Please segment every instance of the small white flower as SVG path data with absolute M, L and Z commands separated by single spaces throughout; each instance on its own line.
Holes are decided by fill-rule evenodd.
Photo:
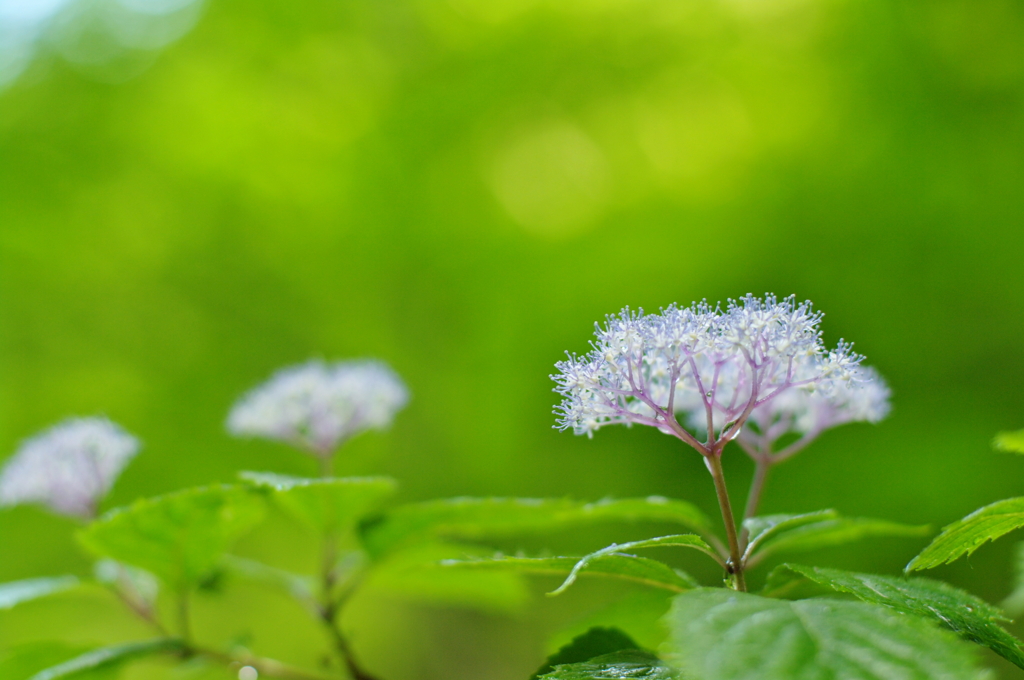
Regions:
M 138 440 L 107 419 L 95 417 L 66 420 L 24 442 L 0 473 L 0 507 L 28 503 L 40 503 L 58 513 L 87 519 L 95 516 L 98 503 L 105 495 L 128 462 L 134 457 L 140 446 Z
M 813 310 L 809 302 L 797 303 L 793 297 L 780 300 L 769 294 L 763 299 L 748 295 L 737 301 L 730 300 L 725 310 L 702 302 L 683 308 L 673 305 L 654 315 L 626 310 L 597 327 L 591 351 L 582 357 L 572 356 L 556 365 L 560 372 L 552 377 L 564 399 L 558 408 L 558 427 L 589 435 L 606 424 L 646 424 L 677 436 L 708 453 L 722 435 L 735 436 L 748 416 L 787 395 L 812 389 L 831 404 L 854 377 L 862 357 L 852 352 L 851 344 L 840 341 L 832 351 L 825 348 L 818 328 L 823 314 Z M 693 428 L 708 434 L 704 446 L 680 427 L 675 414 L 682 413 Z
M 282 441 L 306 450 L 321 458 L 330 458 L 341 443 L 353 436 L 368 429 L 386 429 L 409 398 L 406 387 L 394 372 L 380 361 L 361 360 L 329 364 L 315 360 L 304 364 L 280 370 L 267 381 L 242 397 L 233 407 L 227 421 L 228 431 L 237 436 L 253 436 Z

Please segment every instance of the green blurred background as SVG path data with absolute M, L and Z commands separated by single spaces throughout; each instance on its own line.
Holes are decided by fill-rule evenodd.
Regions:
M 698 456 L 655 430 L 610 428 L 589 440 L 553 430 L 550 372 L 565 350 L 584 351 L 596 320 L 627 305 L 653 310 L 669 303 L 771 292 L 811 299 L 824 312 L 826 341 L 850 338 L 894 388 L 894 413 L 879 426 L 854 425 L 831 432 L 772 478 L 763 509 L 792 512 L 834 507 L 843 512 L 940 526 L 989 501 L 1024 493 L 1024 461 L 989 450 L 995 431 L 1024 427 L 1024 4 L 1011 0 L 940 0 L 926 3 L 826 0 L 417 0 L 285 3 L 209 0 L 189 32 L 160 50 L 131 46 L 106 59 L 70 58 L 57 37 L 39 38 L 32 64 L 0 96 L 0 459 L 22 439 L 68 415 L 105 414 L 145 440 L 145 450 L 120 479 L 105 507 L 189 485 L 232 479 L 239 468 L 313 475 L 316 461 L 279 445 L 231 440 L 222 426 L 231 401 L 279 367 L 311 358 L 380 357 L 405 377 L 414 398 L 390 432 L 362 435 L 342 452 L 340 473 L 387 473 L 401 480 L 401 502 L 455 495 L 603 497 L 660 494 L 688 499 L 717 515 L 712 484 Z M 541 596 L 552 584 L 539 579 L 521 596 L 480 611 L 367 590 L 344 621 L 368 667 L 388 679 L 523 679 L 538 666 L 550 642 L 609 604 L 640 619 L 657 606 L 639 589 L 585 582 L 558 600 Z M 219 641 L 241 636 L 259 652 L 313 665 L 326 645 L 317 628 L 282 599 L 231 584 L 197 606 L 198 633 Z M 136 625 L 105 596 L 85 594 L 31 604 L 0 615 L 2 644 L 59 636 L 85 643 L 137 638 Z M 0 511 L 0 581 L 91 569 L 73 540 L 74 524 L 31 507 Z M 1009 592 L 1013 541 L 1005 540 L 934 573 L 996 602 Z M 925 541 L 884 539 L 797 560 L 895 574 Z M 272 523 L 243 542 L 238 551 L 298 570 L 314 563 L 287 525 Z M 576 552 L 655 532 L 655 527 L 611 527 L 502 545 Z M 737 448 L 725 464 L 736 495 L 743 492 L 752 468 Z M 153 666 L 129 678 L 185 677 Z M 714 582 L 697 557 L 677 563 Z

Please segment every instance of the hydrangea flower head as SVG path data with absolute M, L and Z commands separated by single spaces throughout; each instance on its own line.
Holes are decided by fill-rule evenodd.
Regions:
M 0 472 L 0 506 L 35 503 L 43 504 L 60 514 L 87 519 L 94 517 L 99 502 L 109 490 L 125 466 L 136 454 L 140 446 L 138 440 L 105 418 L 92 417 L 66 420 L 25 441 Z
M 749 421 L 754 427 L 745 428 L 736 440 L 753 456 L 768 456 L 778 462 L 796 453 L 825 430 L 851 422 L 877 423 L 886 417 L 890 410 L 891 390 L 873 367 L 858 367 L 853 373 L 853 379 L 840 383 L 830 394 L 808 389 L 791 391 L 752 411 Z M 779 451 L 775 451 L 775 443 L 788 434 L 800 435 L 799 439 Z
M 408 402 L 408 391 L 397 375 L 384 363 L 372 360 L 361 360 L 331 363 L 314 360 L 304 364 L 280 370 L 267 381 L 243 396 L 232 408 L 227 423 L 228 431 L 237 436 L 256 436 L 285 442 L 324 458 L 329 458 L 344 441 L 365 430 L 388 428 L 396 413 Z
M 606 424 L 646 424 L 679 437 L 707 455 L 741 432 L 743 424 L 756 412 L 786 395 L 811 390 L 826 403 L 834 405 L 849 397 L 844 388 L 857 379 L 861 357 L 842 339 L 834 349 L 825 348 L 819 327 L 822 316 L 810 303 L 767 295 L 764 299 L 748 295 L 738 300 L 730 300 L 724 309 L 700 302 L 684 308 L 673 304 L 656 315 L 626 309 L 616 316 L 609 316 L 604 326 L 597 325 L 591 351 L 555 364 L 560 373 L 552 376 L 563 399 L 557 410 L 559 428 L 589 435 Z M 678 423 L 677 412 L 699 431 L 707 431 L 706 441 L 702 443 Z

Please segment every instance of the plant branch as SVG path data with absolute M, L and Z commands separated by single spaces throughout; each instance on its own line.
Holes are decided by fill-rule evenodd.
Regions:
M 339 597 L 335 596 L 334 591 L 338 581 L 337 563 L 338 559 L 337 538 L 334 534 L 328 533 L 324 538 L 321 576 L 322 600 L 317 609 L 318 617 L 324 625 L 333 643 L 336 653 L 353 680 L 377 680 L 374 676 L 362 669 L 340 627 L 338 619 L 341 612 L 356 586 L 356 582 L 351 582 L 345 592 Z M 321 458 L 321 473 L 324 478 L 332 475 L 332 458 Z
M 786 460 L 802 450 L 805 447 L 817 438 L 820 433 L 820 429 L 815 429 L 803 435 L 800 439 L 786 447 L 772 456 L 772 462 L 777 463 Z
M 187 590 L 183 589 L 178 593 L 178 612 L 179 634 L 186 644 L 191 643 L 192 639 L 192 634 L 190 622 L 190 604 Z
M 768 456 L 760 452 L 755 458 L 755 470 L 748 496 L 744 514 L 744 521 L 756 515 L 768 474 L 774 461 Z M 740 537 L 741 549 L 746 550 L 749 533 L 748 529 L 744 528 Z
M 746 592 L 746 586 L 736 524 L 728 494 L 721 462 L 721 449 L 705 457 L 706 464 L 712 475 L 728 539 L 730 557 L 727 563 L 727 569 L 734 578 L 733 586 L 737 590 Z

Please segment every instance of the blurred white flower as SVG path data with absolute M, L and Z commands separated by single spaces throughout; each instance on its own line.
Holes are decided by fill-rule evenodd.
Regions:
M 850 399 L 846 388 L 860 376 L 858 365 L 863 357 L 852 352 L 851 345 L 841 340 L 832 351 L 825 348 L 818 328 L 823 314 L 813 310 L 809 302 L 797 303 L 793 297 L 777 300 L 772 294 L 760 299 L 749 294 L 738 301 L 730 300 L 725 310 L 700 302 L 684 308 L 673 305 L 653 315 L 626 309 L 617 316 L 609 316 L 604 327 L 598 325 L 591 351 L 582 357 L 572 356 L 556 365 L 560 372 L 552 377 L 564 399 L 557 409 L 558 427 L 589 435 L 607 424 L 645 424 L 677 436 L 707 454 L 711 448 L 738 435 L 749 417 L 779 400 L 813 390 L 820 402 L 836 408 Z M 676 413 L 684 413 L 686 422 L 699 432 L 708 432 L 703 445 L 676 420 Z
M 103 498 L 128 462 L 134 457 L 140 446 L 138 440 L 107 419 L 95 417 L 66 420 L 25 441 L 0 472 L 0 507 L 28 503 L 39 503 L 47 506 L 57 513 L 87 519 L 94 517 L 99 501 Z
M 323 459 L 329 458 L 344 441 L 368 429 L 387 429 L 395 415 L 408 402 L 408 391 L 397 375 L 384 363 L 372 359 L 327 364 L 318 360 L 280 370 L 267 381 L 243 396 L 232 408 L 227 421 L 228 431 L 237 436 L 253 436 L 282 441 L 306 450 Z

